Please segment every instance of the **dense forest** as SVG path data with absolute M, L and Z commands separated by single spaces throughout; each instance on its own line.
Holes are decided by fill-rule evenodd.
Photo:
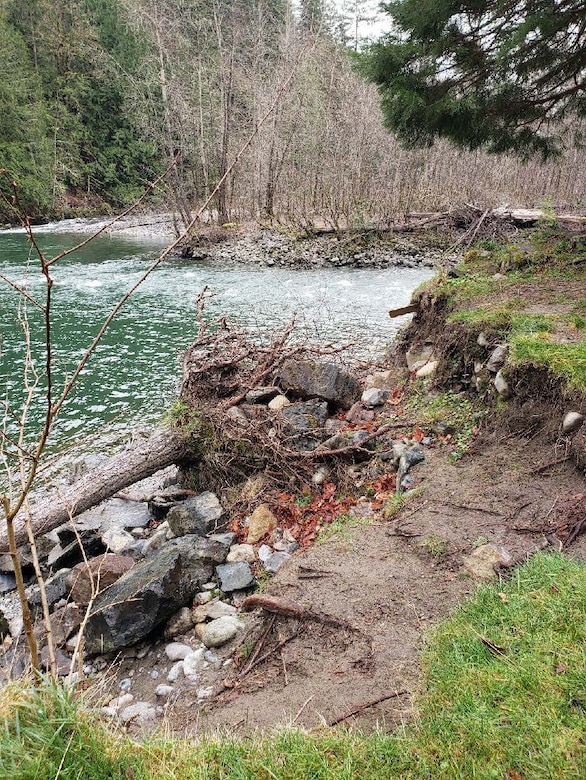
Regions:
M 21 204 L 34 219 L 117 210 L 140 195 L 146 185 L 178 158 L 151 207 L 172 208 L 181 219 L 203 202 L 226 171 L 247 138 L 257 133 L 214 199 L 213 216 L 221 222 L 246 219 L 278 219 L 301 226 L 319 217 L 331 225 L 383 223 L 408 210 L 437 210 L 459 203 L 579 206 L 584 195 L 584 152 L 570 147 L 563 158 L 545 163 L 457 150 L 441 142 L 428 149 L 405 150 L 383 127 L 376 88 L 360 75 L 359 20 L 366 18 L 376 4 L 365 0 L 330 5 L 322 0 L 93 0 L 0 0 L 0 166 L 7 171 L 0 186 L 9 200 L 14 181 Z M 0 201 L 0 220 L 13 220 L 9 203 Z

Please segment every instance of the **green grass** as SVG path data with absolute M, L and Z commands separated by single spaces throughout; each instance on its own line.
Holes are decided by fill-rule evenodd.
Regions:
M 323 544 L 332 540 L 341 541 L 348 541 L 353 538 L 355 529 L 373 523 L 373 517 L 361 517 L 350 512 L 338 515 L 332 522 L 321 529 L 317 540 L 317 544 Z
M 37 694 L 12 685 L 0 693 L 0 778 L 8 780 L 263 780 L 454 780 L 508 780 L 519 777 L 529 780 L 576 780 L 586 776 L 586 567 L 557 554 L 539 554 L 515 570 L 509 583 L 484 586 L 432 633 L 423 656 L 424 691 L 418 703 L 418 720 L 390 734 L 380 731 L 366 736 L 342 729 L 319 729 L 310 733 L 288 728 L 269 736 L 245 739 L 216 736 L 195 741 L 155 737 L 140 743 L 110 729 L 69 692 L 48 683 Z
M 546 340 L 536 335 L 527 335 L 519 333 L 510 337 L 512 362 L 518 364 L 527 364 L 547 369 L 552 373 L 563 378 L 568 388 L 586 393 L 586 339 L 578 343 L 562 344 Z

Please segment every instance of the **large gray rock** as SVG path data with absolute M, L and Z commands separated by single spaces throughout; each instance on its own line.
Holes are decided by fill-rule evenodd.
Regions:
M 285 428 L 289 435 L 286 441 L 288 446 L 299 451 L 310 450 L 314 449 L 326 436 L 324 427 L 328 416 L 328 406 L 326 401 L 311 400 L 306 402 L 292 405 L 282 410 L 281 414 L 285 423 Z
M 170 509 L 167 515 L 167 520 L 170 529 L 175 536 L 180 536 L 191 534 L 202 536 L 216 529 L 224 513 L 218 498 L 214 493 L 206 491 L 179 504 Z
M 139 642 L 181 608 L 189 604 L 195 594 L 212 576 L 215 565 L 224 561 L 229 548 L 217 542 L 191 535 L 169 541 L 150 557 L 138 564 L 97 597 L 86 629 L 85 648 L 89 654 L 107 652 Z
M 279 375 L 280 383 L 284 390 L 288 391 L 302 399 L 321 398 L 337 408 L 348 409 L 360 396 L 360 386 L 355 377 L 339 368 L 334 364 L 303 360 L 288 360 L 282 366 Z

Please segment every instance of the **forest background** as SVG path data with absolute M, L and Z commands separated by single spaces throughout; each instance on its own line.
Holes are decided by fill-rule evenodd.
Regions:
M 0 0 L 0 165 L 17 184 L 22 207 L 35 220 L 102 213 L 130 204 L 177 156 L 178 160 L 166 180 L 166 190 L 151 207 L 172 209 L 185 223 L 223 177 L 236 153 L 275 101 L 276 107 L 216 194 L 211 215 L 219 221 L 276 220 L 303 227 L 321 220 L 332 227 L 383 225 L 410 211 L 441 211 L 469 201 L 486 208 L 503 204 L 577 209 L 582 206 L 586 171 L 583 149 L 569 147 L 561 158 L 546 162 L 458 149 L 440 141 L 430 148 L 405 150 L 384 128 L 376 88 L 360 75 L 361 32 L 374 17 L 377 4 L 371 0 L 340 0 L 336 5 L 316 0 L 131 0 Z M 14 220 L 9 204 L 0 200 L 0 221 Z M 4 179 L 0 185 L 10 197 L 10 179 Z

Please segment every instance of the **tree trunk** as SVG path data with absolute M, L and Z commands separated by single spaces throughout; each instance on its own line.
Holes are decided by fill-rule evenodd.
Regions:
M 64 487 L 57 493 L 48 496 L 35 503 L 31 508 L 31 523 L 33 534 L 39 536 L 59 526 L 90 508 L 109 498 L 130 485 L 152 475 L 159 470 L 180 461 L 184 460 L 188 457 L 187 446 L 183 437 L 173 429 L 165 429 L 157 432 L 132 450 L 119 453 L 102 466 L 94 470 L 72 485 Z M 20 513 L 15 520 L 15 529 L 17 544 L 23 544 L 26 540 L 24 517 Z M 4 527 L 0 533 L 0 554 L 8 550 L 7 531 Z

